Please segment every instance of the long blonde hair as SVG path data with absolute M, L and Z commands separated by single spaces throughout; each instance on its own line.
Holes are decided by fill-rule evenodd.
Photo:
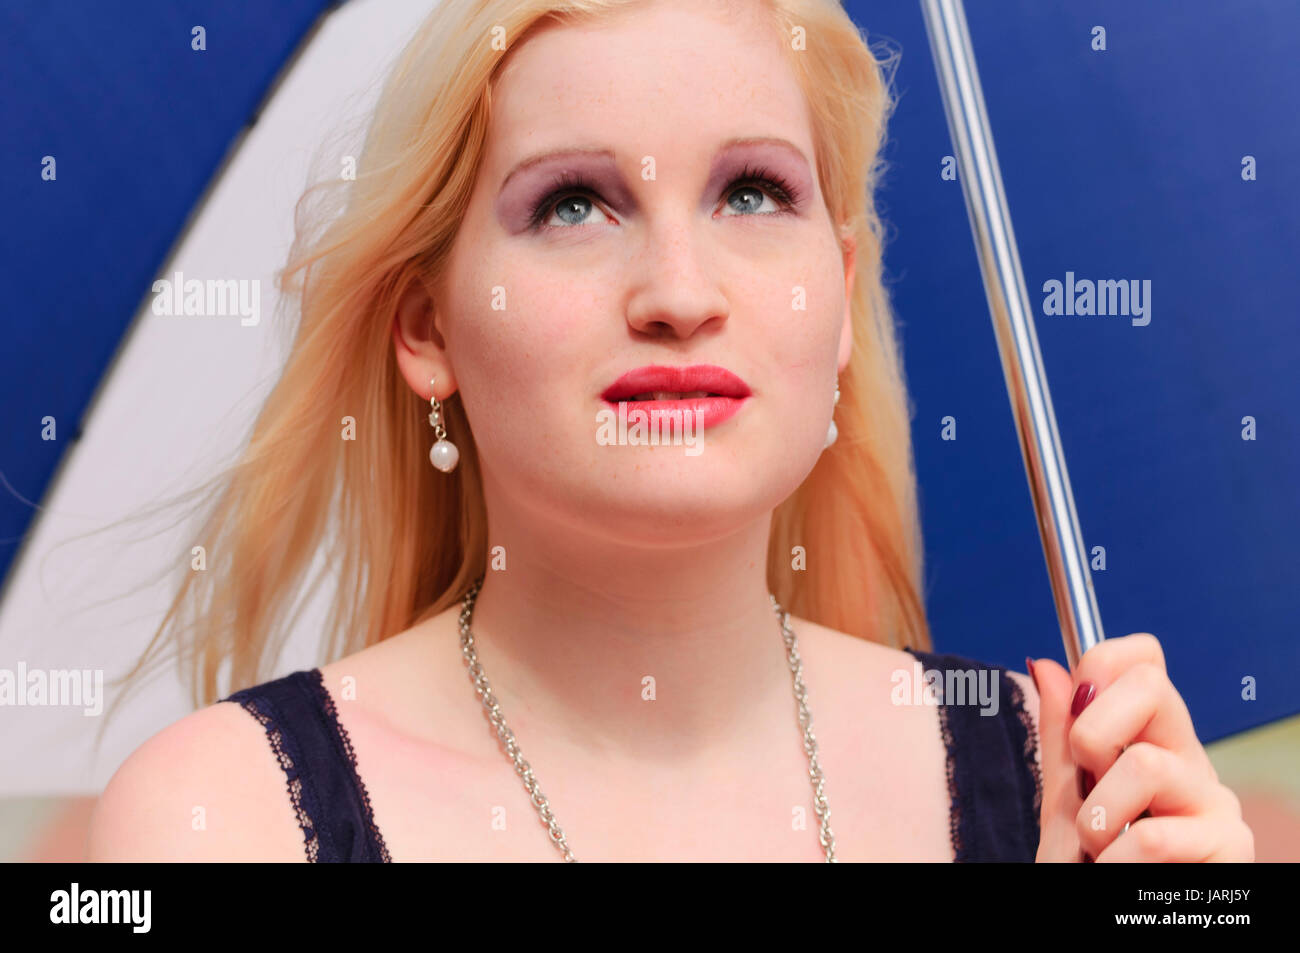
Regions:
M 456 603 L 486 567 L 486 514 L 475 442 L 458 395 L 443 401 L 447 430 L 456 434 L 462 462 L 451 475 L 429 478 L 427 408 L 397 369 L 390 331 L 398 301 L 413 281 L 435 279 L 444 268 L 484 150 L 498 66 L 505 54 L 493 37 L 518 44 L 535 25 L 583 21 L 633 6 L 638 0 L 442 0 L 409 42 L 383 87 L 353 180 L 318 183 L 299 202 L 296 240 L 279 281 L 301 314 L 290 355 L 236 463 L 214 478 L 200 538 L 209 555 L 205 572 L 189 571 L 144 654 L 124 679 L 130 681 L 164 645 L 175 643 L 188 670 L 194 703 L 207 706 L 223 696 L 218 676 L 227 664 L 230 690 L 267 679 L 288 633 L 294 593 L 314 591 L 329 570 L 337 573 L 322 651 L 336 658 L 398 633 Z M 792 613 L 860 637 L 898 647 L 930 647 L 920 583 L 922 555 L 906 391 L 890 306 L 881 276 L 882 228 L 874 206 L 886 120 L 894 107 L 889 74 L 892 58 L 873 55 L 857 28 L 835 0 L 763 0 L 810 104 L 819 179 L 831 217 L 856 244 L 856 272 L 851 303 L 854 343 L 836 411 L 840 440 L 822 456 L 803 484 L 773 512 L 767 570 L 770 588 Z M 339 439 L 345 416 L 354 418 L 358 440 Z M 336 205 L 308 203 L 341 188 Z M 795 568 L 796 547 L 802 547 L 807 569 Z M 313 565 L 321 574 L 306 588 Z

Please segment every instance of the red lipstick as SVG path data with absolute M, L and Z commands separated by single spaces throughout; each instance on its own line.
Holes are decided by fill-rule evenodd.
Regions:
M 724 368 L 714 365 L 670 366 L 650 365 L 628 371 L 607 387 L 601 396 L 606 405 L 617 412 L 620 403 L 626 403 L 629 419 L 638 412 L 667 414 L 677 412 L 699 414 L 696 418 L 705 427 L 718 425 L 738 412 L 752 393 L 743 380 Z

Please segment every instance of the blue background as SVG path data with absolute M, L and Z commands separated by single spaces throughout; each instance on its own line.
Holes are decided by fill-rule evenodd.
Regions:
M 254 118 L 272 83 L 329 2 L 311 0 L 96 3 L 85 0 L 27 1 L 0 6 L 0 125 L 6 144 L 0 155 L 0 293 L 4 309 L 4 345 L 0 349 L 0 476 L 0 577 L 5 577 L 35 511 L 23 501 L 41 502 L 67 449 L 80 436 L 81 418 L 173 246 L 241 134 Z M 191 28 L 199 24 L 206 29 L 206 51 L 191 50 Z M 57 420 L 57 441 L 41 440 L 42 417 Z M 55 157 L 57 180 L 42 180 L 42 157 Z
M 1043 3 L 968 0 L 968 18 L 1032 304 L 1049 278 L 1150 279 L 1152 323 L 1134 328 L 1127 317 L 1037 316 L 1037 328 L 1087 547 L 1105 546 L 1107 569 L 1093 575 L 1106 634 L 1157 634 L 1204 742 L 1300 711 L 1300 588 L 1294 581 L 1300 524 L 1296 301 L 1300 298 L 1300 198 L 1293 169 L 1300 154 L 1300 63 L 1294 55 L 1300 7 L 1282 0 Z M 8 570 L 34 514 L 26 500 L 41 500 L 92 396 L 180 232 L 283 66 L 329 3 L 318 0 L 165 3 L 139 0 L 127 8 L 81 2 L 9 5 L 0 13 L 0 120 L 9 145 L 0 157 L 4 218 L 0 239 L 5 345 L 0 352 L 0 474 L 0 575 Z M 1024 655 L 1065 657 L 959 183 L 940 178 L 941 160 L 952 151 L 918 4 L 850 2 L 845 5 L 873 43 L 883 38 L 902 51 L 880 208 L 891 229 L 885 266 L 903 331 L 927 552 L 926 599 L 937 648 L 1023 669 Z M 58 184 L 40 180 L 41 156 L 58 158 Z M 189 50 L 193 24 L 207 27 L 207 53 Z M 38 439 L 45 414 L 59 420 L 58 442 Z M 940 440 L 940 419 L 956 417 L 958 440 Z M 1258 679 L 1258 701 L 1240 699 L 1244 676 Z M 1258 180 L 1242 181 L 1241 159 L 1256 156 Z M 1090 49 L 1095 25 L 1107 28 L 1107 51 Z M 1255 442 L 1239 436 L 1246 414 L 1258 421 Z
M 1107 569 L 1092 573 L 1105 632 L 1110 638 L 1144 630 L 1160 637 L 1172 680 L 1187 701 L 1202 742 L 1300 711 L 1300 586 L 1296 583 L 1300 472 L 1297 302 L 1300 298 L 1300 197 L 1294 170 L 1300 147 L 1300 62 L 1294 53 L 1300 6 L 1289 2 L 1098 2 L 1061 4 L 967 0 L 967 16 L 1086 548 L 1105 547 Z M 882 212 L 892 225 L 885 266 L 903 331 L 926 545 L 926 601 L 936 647 L 1024 670 L 1024 656 L 1065 658 L 1041 545 L 959 182 L 940 179 L 940 158 L 953 152 L 919 3 L 846 3 L 872 45 L 880 37 L 902 53 L 896 80 L 900 103 L 890 127 Z M 1152 280 L 1151 323 L 1137 328 L 1124 316 L 1045 316 L 1043 282 L 1079 278 Z M 956 417 L 958 440 L 940 440 L 940 418 Z M 1241 159 L 1256 156 L 1258 180 L 1242 181 Z M 1107 51 L 1092 51 L 1092 27 L 1106 27 Z M 1257 440 L 1243 442 L 1241 418 L 1257 419 Z M 1257 701 L 1241 700 L 1245 676 L 1257 679 Z

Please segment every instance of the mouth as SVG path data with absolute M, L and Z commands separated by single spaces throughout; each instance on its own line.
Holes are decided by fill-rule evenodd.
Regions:
M 651 401 L 675 401 L 711 397 L 718 397 L 723 395 L 701 391 L 694 391 L 687 393 L 653 392 L 643 392 L 625 399 L 636 402 Z
M 620 377 L 601 394 L 602 402 L 616 410 L 625 403 L 631 420 L 636 415 L 694 413 L 701 426 L 715 426 L 736 414 L 751 395 L 750 389 L 742 379 L 724 368 L 714 365 L 695 365 L 683 367 L 650 365 L 629 371 Z

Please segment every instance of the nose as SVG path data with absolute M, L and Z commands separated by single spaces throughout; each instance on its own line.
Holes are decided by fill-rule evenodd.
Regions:
M 647 228 L 645 242 L 638 251 L 635 265 L 635 283 L 627 305 L 627 323 L 633 330 L 648 336 L 687 339 L 705 325 L 716 331 L 729 317 L 729 302 L 718 282 L 702 247 L 708 238 L 701 238 L 701 230 L 688 223 L 669 223 L 661 221 Z

